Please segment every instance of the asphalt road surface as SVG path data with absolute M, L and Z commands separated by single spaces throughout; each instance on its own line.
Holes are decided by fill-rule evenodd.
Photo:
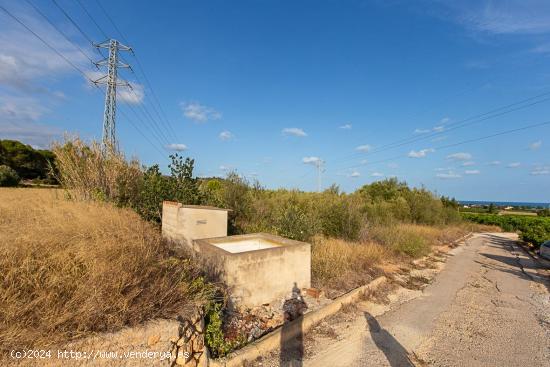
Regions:
M 360 307 L 360 315 L 351 322 L 338 340 L 313 346 L 299 366 L 331 367 L 346 366 L 505 366 L 541 366 L 550 367 L 550 286 L 539 264 L 530 258 L 516 243 L 514 234 L 495 233 L 476 235 L 461 246 L 453 250 L 443 269 L 426 288 L 410 300 L 393 305 L 382 311 L 365 304 Z

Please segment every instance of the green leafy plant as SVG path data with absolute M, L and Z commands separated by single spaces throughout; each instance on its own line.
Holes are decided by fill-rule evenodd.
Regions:
M 10 167 L 6 165 L 1 165 L 0 168 L 0 187 L 11 187 L 16 186 L 20 183 L 20 178 L 16 171 Z
M 205 338 L 205 342 L 214 358 L 223 357 L 233 350 L 245 344 L 246 340 L 243 336 L 239 336 L 236 340 L 231 341 L 226 339 L 223 330 L 223 304 L 221 303 L 212 301 L 206 306 L 205 321 L 206 327 Z

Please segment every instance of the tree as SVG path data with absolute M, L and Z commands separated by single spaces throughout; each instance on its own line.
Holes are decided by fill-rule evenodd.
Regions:
M 170 184 L 172 185 L 171 189 L 172 199 L 173 200 L 186 204 L 200 204 L 201 198 L 198 181 L 197 179 L 193 177 L 194 159 L 188 158 L 185 159 L 177 154 L 169 155 L 172 161 L 169 167 L 171 174 L 171 179 Z
M 7 165 L 16 171 L 19 177 L 26 179 L 46 179 L 55 184 L 52 169 L 55 169 L 55 156 L 50 150 L 35 150 L 30 146 L 14 140 L 0 140 L 0 165 Z
M 17 172 L 10 167 L 6 165 L 0 165 L 0 187 L 11 187 L 16 186 L 18 185 L 20 181 L 20 177 L 18 176 Z

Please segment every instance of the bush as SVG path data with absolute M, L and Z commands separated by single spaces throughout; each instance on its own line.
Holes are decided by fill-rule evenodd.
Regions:
M 415 258 L 423 256 L 430 252 L 431 246 L 439 243 L 439 239 L 440 231 L 436 228 L 424 226 L 402 224 L 395 226 L 377 226 L 370 228 L 367 234 L 367 239 L 381 244 L 399 254 L 406 255 Z
M 136 159 L 127 161 L 122 153 L 111 150 L 103 151 L 100 145 L 94 141 L 90 146 L 86 144 L 81 140 L 77 138 L 70 140 L 66 140 L 64 144 L 55 144 L 53 148 L 59 172 L 58 179 L 65 189 L 68 189 L 73 197 L 78 199 L 106 201 L 113 202 L 120 206 L 127 206 L 138 201 L 139 189 L 141 184 L 142 174 L 140 163 Z
M 1 165 L 0 168 L 0 187 L 11 187 L 16 186 L 20 183 L 20 178 L 16 171 L 14 170 L 10 167 L 5 165 Z
M 540 246 L 545 241 L 550 239 L 550 218 L 542 216 L 510 215 L 482 214 L 466 213 L 462 213 L 463 218 L 476 223 L 487 225 L 495 225 L 499 226 L 505 231 L 520 231 L 520 236 L 524 241 L 532 243 L 536 247 Z

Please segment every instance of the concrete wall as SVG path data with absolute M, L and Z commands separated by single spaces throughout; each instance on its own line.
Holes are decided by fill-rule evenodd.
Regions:
M 185 205 L 175 202 L 163 201 L 162 226 L 162 233 L 163 237 L 175 243 L 193 248 L 193 240 L 198 239 L 225 236 L 227 236 L 227 214 L 228 210 L 212 207 L 203 206 Z
M 219 238 L 196 240 L 194 248 L 204 257 L 211 260 L 210 264 L 218 269 L 225 284 L 230 287 L 232 301 L 239 306 L 254 307 L 267 303 L 275 304 L 291 293 L 295 284 L 299 289 L 311 287 L 311 244 L 291 240 L 267 234 L 260 233 L 256 234 Z M 259 237 L 274 242 L 280 245 L 272 248 L 236 253 L 227 252 L 215 246 L 216 242 L 223 243 L 245 239 L 253 239 Z

